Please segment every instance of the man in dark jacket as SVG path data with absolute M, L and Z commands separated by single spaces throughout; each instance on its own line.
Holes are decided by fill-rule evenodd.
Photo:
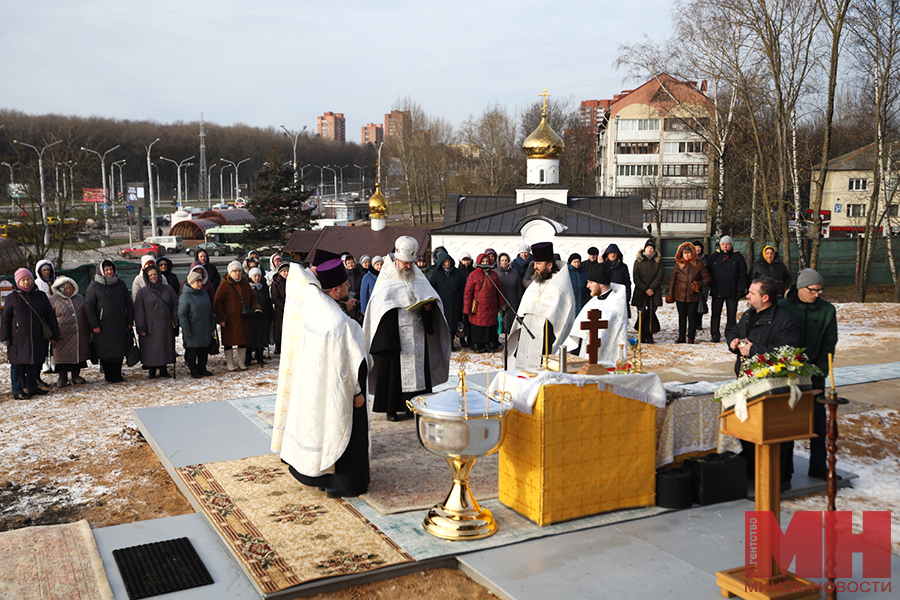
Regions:
M 791 287 L 786 297 L 778 302 L 778 307 L 784 309 L 795 317 L 799 330 L 799 346 L 805 348 L 805 353 L 809 361 L 819 367 L 826 374 L 829 366 L 828 355 L 834 354 L 838 338 L 838 332 L 835 307 L 821 298 L 824 288 L 824 280 L 820 274 L 812 269 L 805 269 L 798 274 L 797 284 Z M 810 459 L 809 476 L 823 479 L 827 479 L 826 452 L 825 448 L 826 418 L 825 405 L 817 401 L 814 405 L 814 432 L 819 436 L 810 440 Z M 825 390 L 825 375 L 812 377 L 813 389 Z
M 610 266 L 612 273 L 612 283 L 618 283 L 624 285 L 626 289 L 626 297 L 631 299 L 631 279 L 628 266 L 624 263 L 623 256 L 621 252 L 616 244 L 610 244 L 606 249 L 603 256 L 603 262 L 605 262 Z M 630 307 L 627 314 L 630 318 Z
M 742 316 L 736 327 L 731 331 L 726 331 L 726 338 L 730 351 L 737 355 L 734 374 L 739 375 L 742 368 L 742 359 L 749 357 L 771 352 L 782 346 L 798 347 L 800 342 L 799 331 L 796 320 L 792 314 L 775 303 L 777 291 L 777 283 L 770 278 L 765 277 L 752 281 L 747 296 L 750 307 Z M 793 442 L 786 442 L 782 444 L 781 459 L 781 491 L 789 490 L 793 468 Z M 741 440 L 743 450 L 742 454 L 748 462 L 748 474 L 754 474 L 755 460 L 755 444 Z
M 466 283 L 466 279 L 462 272 L 455 266 L 455 261 L 444 251 L 439 251 L 436 256 L 436 266 L 431 275 L 429 280 L 432 286 L 438 294 L 443 304 L 445 317 L 452 335 L 456 335 L 463 318 L 463 299 Z
M 710 291 L 712 298 L 712 305 L 710 319 L 710 327 L 711 341 L 717 344 L 720 340 L 720 322 L 723 303 L 726 310 L 726 333 L 736 326 L 737 300 L 744 295 L 747 288 L 747 265 L 741 253 L 733 250 L 732 239 L 728 236 L 723 236 L 720 240 L 718 249 L 708 258 L 707 267 L 711 277 Z

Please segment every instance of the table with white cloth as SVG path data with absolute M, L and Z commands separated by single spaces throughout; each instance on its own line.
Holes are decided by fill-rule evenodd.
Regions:
M 720 429 L 719 415 L 721 411 L 721 404 L 712 401 L 712 395 L 686 396 L 678 398 L 657 412 L 657 452 L 656 463 L 657 467 L 675 462 L 677 467 L 686 457 L 713 452 L 721 453 L 727 451 L 740 453 L 742 449 L 739 439 L 719 433 Z

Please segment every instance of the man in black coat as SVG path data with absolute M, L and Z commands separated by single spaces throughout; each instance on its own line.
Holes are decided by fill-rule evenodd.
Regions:
M 444 309 L 444 313 L 451 335 L 456 335 L 459 330 L 463 320 L 463 299 L 466 282 L 465 276 L 455 265 L 455 261 L 444 250 L 436 253 L 436 265 L 430 276 L 429 281 L 441 299 Z
M 799 347 L 800 333 L 795 317 L 789 312 L 776 304 L 778 289 L 777 283 L 769 277 L 754 280 L 751 284 L 747 296 L 750 306 L 732 331 L 726 331 L 726 338 L 730 351 L 737 355 L 735 366 L 735 374 L 740 375 L 742 368 L 742 359 L 771 352 L 782 346 Z M 792 442 L 782 442 L 781 463 L 781 491 L 789 490 L 793 471 Z M 747 461 L 749 475 L 754 476 L 755 460 L 755 444 L 741 440 L 743 450 L 742 454 Z
M 741 253 L 733 250 L 732 239 L 728 236 L 723 236 L 720 241 L 718 249 L 708 258 L 707 267 L 711 277 L 710 291 L 712 298 L 712 305 L 710 319 L 710 327 L 711 341 L 717 344 L 720 340 L 720 322 L 723 303 L 726 310 L 726 323 L 725 330 L 726 334 L 736 326 L 737 300 L 746 293 L 747 287 L 747 266 L 744 258 Z

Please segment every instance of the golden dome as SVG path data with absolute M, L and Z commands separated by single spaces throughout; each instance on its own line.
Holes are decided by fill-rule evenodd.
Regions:
M 523 150 L 529 158 L 536 158 L 540 159 L 553 158 L 558 158 L 564 149 L 564 141 L 553 130 L 547 123 L 545 113 L 539 125 L 526 139 L 523 145 Z
M 375 219 L 383 219 L 386 217 L 388 210 L 388 202 L 386 198 L 380 191 L 380 184 L 376 183 L 376 189 L 374 193 L 369 199 L 368 204 L 370 211 L 370 218 Z

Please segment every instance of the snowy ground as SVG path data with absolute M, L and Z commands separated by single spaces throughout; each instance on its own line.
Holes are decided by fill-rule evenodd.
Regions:
M 161 488 L 164 472 L 152 478 L 149 466 L 136 469 L 127 464 L 139 446 L 155 462 L 134 427 L 132 408 L 202 402 L 275 393 L 278 359 L 269 360 L 264 368 L 253 366 L 249 371 L 227 373 L 221 353 L 210 364 L 215 376 L 193 381 L 181 362 L 177 379 L 146 380 L 146 372 L 138 367 L 124 369 L 126 381 L 120 384 L 105 384 L 96 366 L 82 372 L 89 382 L 28 400 L 14 400 L 8 389 L 0 394 L 0 473 L 0 521 L 15 515 L 36 516 L 52 508 L 90 506 L 95 510 L 121 510 L 124 505 L 161 504 L 148 487 Z M 861 474 L 853 489 L 840 491 L 838 508 L 855 510 L 890 510 L 900 506 L 900 415 L 894 410 L 880 409 L 841 416 L 841 467 Z M 900 332 L 900 304 L 842 304 L 838 306 L 840 342 L 837 353 L 868 347 L 896 347 Z M 665 306 L 658 312 L 663 331 L 655 337 L 659 343 L 644 348 L 644 368 L 650 370 L 676 367 L 685 371 L 732 361 L 723 344 L 710 344 L 708 328 L 699 334 L 695 345 L 674 345 L 677 316 L 673 305 Z M 467 354 L 470 374 L 502 367 L 501 353 L 473 355 Z M 785 509 L 822 510 L 826 500 L 820 495 L 785 502 Z M 166 515 L 163 504 L 155 514 L 135 508 L 121 519 L 138 520 Z M 900 511 L 894 518 L 894 553 L 900 553 Z M 9 365 L 0 363 L 0 381 L 9 382 Z M 457 372 L 460 353 L 455 351 L 451 372 Z M 55 381 L 55 375 L 43 375 L 46 381 Z

